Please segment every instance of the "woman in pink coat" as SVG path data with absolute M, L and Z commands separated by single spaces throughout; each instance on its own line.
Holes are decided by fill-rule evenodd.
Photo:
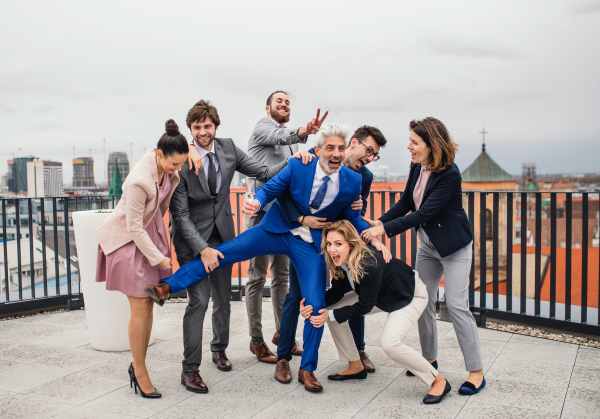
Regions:
M 97 283 L 106 281 L 106 290 L 118 290 L 128 296 L 131 312 L 128 332 L 133 361 L 129 368 L 130 382 L 135 385 L 135 392 L 139 388 L 142 396 L 146 398 L 158 398 L 162 395 L 153 387 L 146 368 L 145 361 L 153 319 L 153 301 L 149 299 L 143 290 L 147 285 L 158 285 L 160 279 L 172 276 L 169 244 L 163 221 L 163 217 L 168 208 L 172 194 L 179 181 L 179 170 L 187 159 L 189 150 L 187 140 L 180 133 L 174 120 L 167 120 L 166 131 L 158 142 L 157 147 L 147 152 L 131 171 L 123 185 L 123 194 L 114 211 L 96 231 L 99 242 L 96 279 Z

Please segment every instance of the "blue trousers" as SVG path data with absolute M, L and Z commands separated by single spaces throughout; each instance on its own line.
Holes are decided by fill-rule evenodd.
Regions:
M 287 359 L 289 362 L 292 358 L 292 350 L 295 343 L 295 339 L 298 321 L 300 302 L 302 298 L 298 275 L 294 266 L 290 263 L 289 276 L 289 290 L 284 302 L 280 319 L 280 334 L 277 351 L 278 360 Z M 362 316 L 358 318 L 349 319 L 348 321 L 356 346 L 358 350 L 364 351 L 365 345 L 364 339 L 365 317 Z
M 317 315 L 319 310 L 325 307 L 325 292 L 327 273 L 326 263 L 323 257 L 319 255 L 313 243 L 307 243 L 289 233 L 275 233 L 267 232 L 259 224 L 242 233 L 232 240 L 224 243 L 215 249 L 223 254 L 224 258 L 219 260 L 219 268 L 224 267 L 262 255 L 283 254 L 288 256 L 297 273 L 295 283 L 299 290 L 299 294 L 306 298 L 306 305 L 313 305 L 313 315 Z M 201 259 L 194 259 L 180 268 L 173 276 L 160 282 L 167 282 L 171 289 L 171 293 L 176 293 L 204 279 L 209 275 L 206 271 Z M 303 353 L 301 363 L 301 368 L 310 371 L 316 371 L 318 358 L 318 351 L 324 328 L 315 328 L 309 320 L 305 320 L 303 335 Z M 291 323 L 285 323 L 281 320 L 280 333 L 286 333 Z M 292 337 L 294 337 L 299 310 L 297 306 L 294 321 Z

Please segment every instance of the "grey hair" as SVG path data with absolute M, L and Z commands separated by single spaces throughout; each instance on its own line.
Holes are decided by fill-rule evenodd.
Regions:
M 346 145 L 349 135 L 349 128 L 347 125 L 343 125 L 335 123 L 328 123 L 323 125 L 322 125 L 319 131 L 315 137 L 315 147 L 321 148 L 325 142 L 325 138 L 332 136 L 338 136 L 342 138 Z

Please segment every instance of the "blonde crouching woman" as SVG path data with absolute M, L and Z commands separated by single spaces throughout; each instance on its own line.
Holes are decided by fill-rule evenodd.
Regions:
M 312 306 L 304 306 L 303 299 L 300 310 L 303 317 L 308 318 L 315 327 L 321 327 L 327 322 L 336 346 L 341 362 L 349 362 L 349 368 L 339 373 L 328 376 L 330 380 L 365 379 L 367 374 L 360 360 L 347 320 L 358 317 L 383 311 L 389 313 L 382 333 L 381 346 L 385 353 L 396 362 L 409 369 L 431 389 L 422 401 L 426 404 L 439 403 L 451 389 L 450 385 L 434 367 L 416 351 L 403 343 L 404 338 L 420 317 L 428 302 L 428 295 L 425 286 L 414 270 L 400 260 L 393 258 L 390 263 L 385 263 L 380 252 L 371 246 L 365 245 L 354 227 L 347 221 L 341 220 L 324 229 L 322 246 L 327 264 L 333 276 L 332 286 L 325 294 L 326 309 L 321 309 L 318 316 L 311 316 Z M 353 291 L 345 293 L 348 283 Z

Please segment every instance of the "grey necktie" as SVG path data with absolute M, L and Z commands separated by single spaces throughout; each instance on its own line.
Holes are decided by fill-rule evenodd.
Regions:
M 209 189 L 211 196 L 217 196 L 217 176 L 216 169 L 215 165 L 213 161 L 213 153 L 208 151 L 207 156 L 209 160 L 208 173 L 208 183 Z

